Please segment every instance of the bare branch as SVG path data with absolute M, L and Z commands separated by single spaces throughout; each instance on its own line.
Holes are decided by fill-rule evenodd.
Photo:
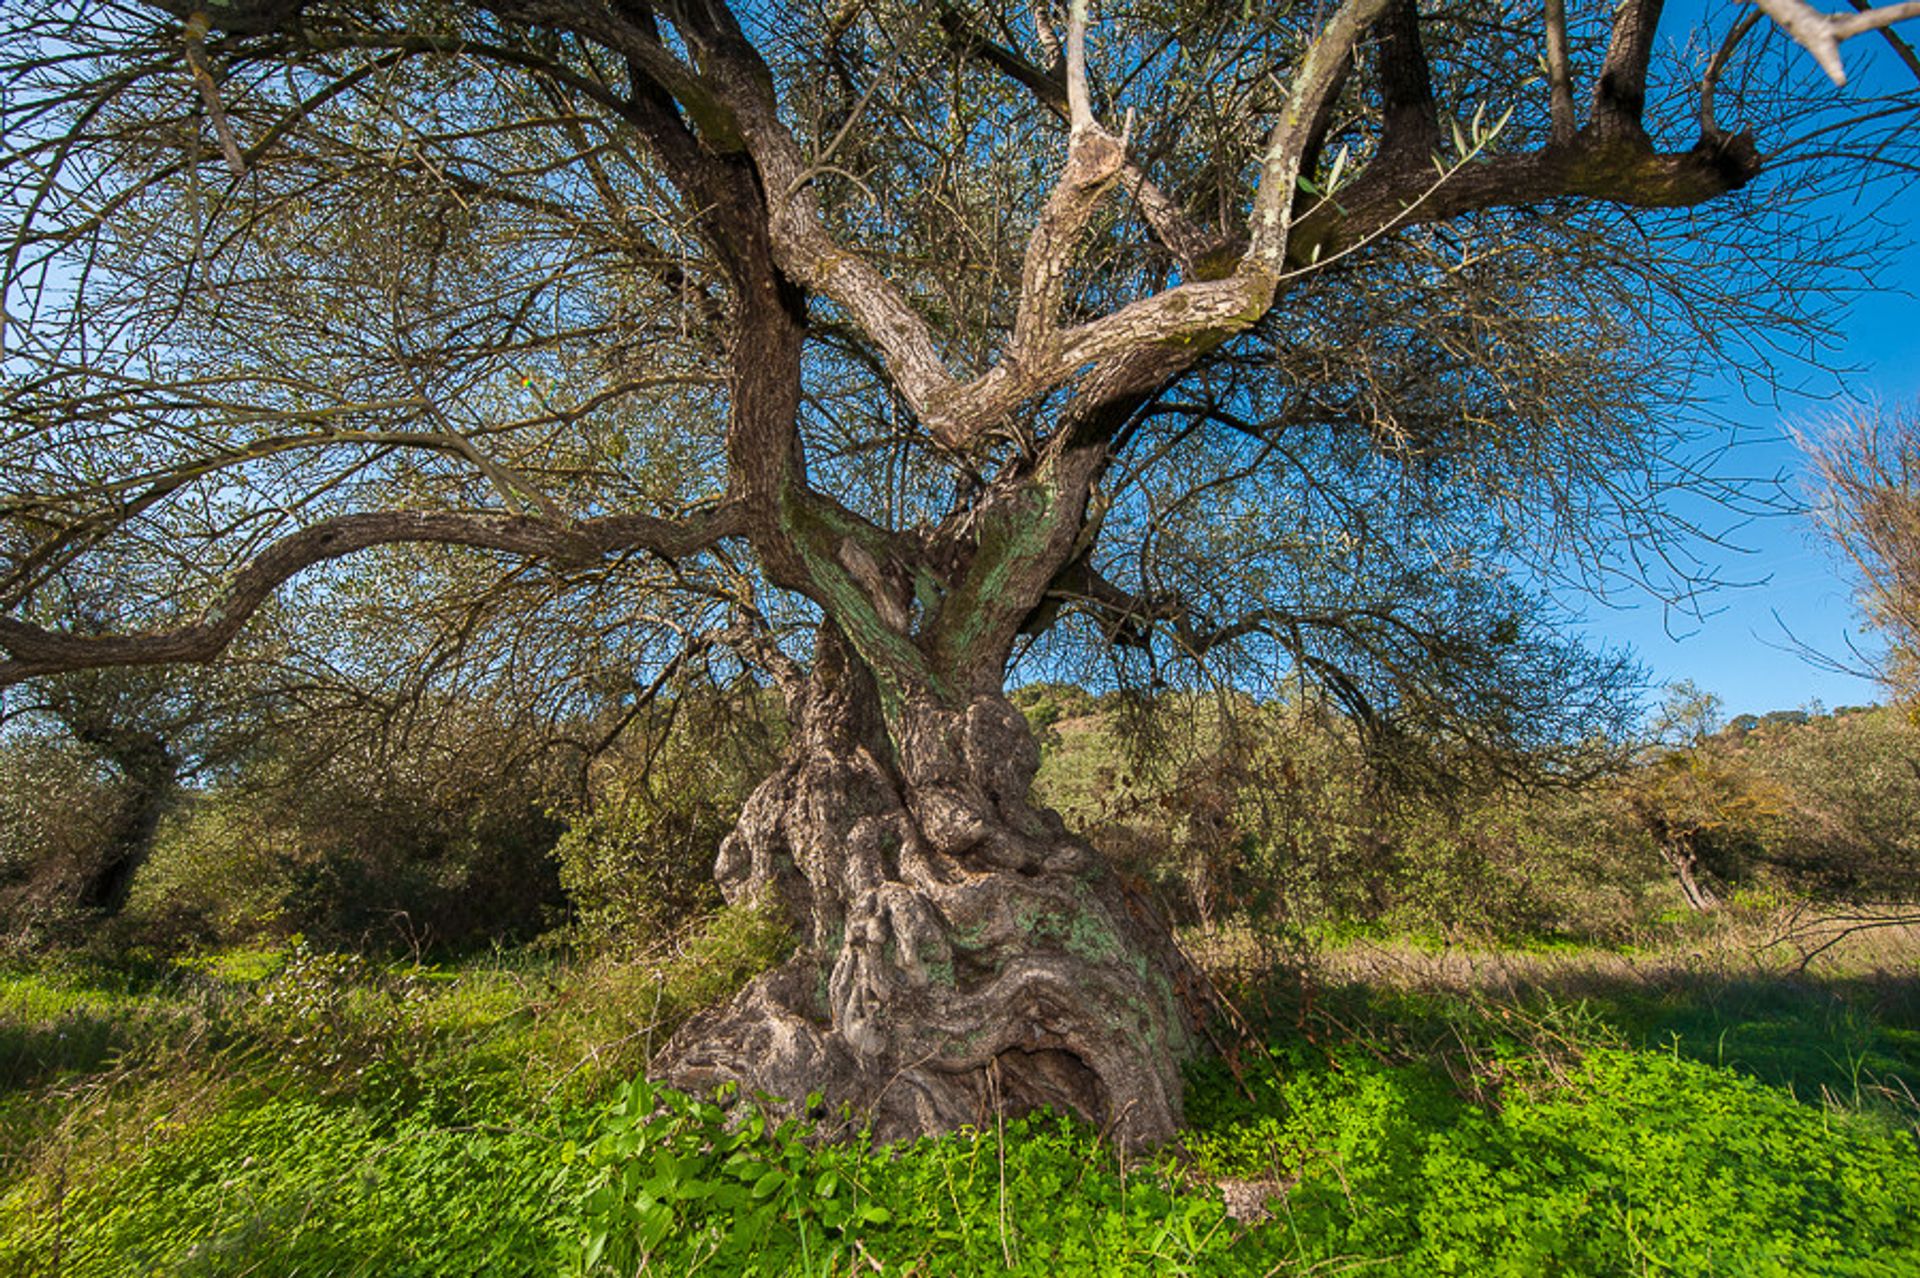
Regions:
M 1837 86 L 1846 84 L 1846 72 L 1837 47 L 1840 43 L 1859 34 L 1886 28 L 1898 22 L 1920 17 L 1920 0 L 1874 7 L 1862 7 L 1854 14 L 1830 15 L 1821 13 L 1803 0 L 1751 0 L 1763 12 L 1792 39 L 1806 49 Z
M 1095 122 L 1088 99 L 1084 58 L 1087 0 L 1074 0 L 1070 13 L 1067 40 L 1067 92 L 1071 126 L 1066 164 L 1029 239 L 1022 277 L 1021 298 L 1010 352 L 1002 367 L 1027 365 L 1043 360 L 1051 340 L 1065 279 L 1075 246 L 1099 200 L 1120 174 L 1126 146 Z
M 1736 48 L 1764 15 L 1756 8 L 1745 15 L 1732 27 L 1710 60 L 1703 74 L 1700 90 L 1699 120 L 1702 137 L 1715 137 L 1721 133 L 1716 117 L 1714 104 L 1718 83 Z
M 1647 92 L 1647 77 L 1656 31 L 1665 0 L 1622 0 L 1616 9 L 1608 50 L 1594 92 L 1590 129 L 1598 139 L 1644 144 L 1647 136 L 1642 122 Z
M 1071 0 L 1066 47 L 1066 86 L 1071 130 L 1076 135 L 1096 127 L 1089 100 L 1085 59 L 1085 41 L 1088 18 L 1089 0 Z
M 207 109 L 231 173 L 237 178 L 245 176 L 247 170 L 220 97 L 219 90 L 206 56 L 205 40 L 209 27 L 209 14 L 203 9 L 194 12 L 187 20 L 183 33 L 185 56 L 193 79 Z

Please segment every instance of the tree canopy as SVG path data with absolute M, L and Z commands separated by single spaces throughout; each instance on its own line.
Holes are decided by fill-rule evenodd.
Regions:
M 869 630 L 866 656 L 913 679 L 996 680 L 1020 632 L 1050 629 L 1163 665 L 1236 653 L 1325 677 L 1359 710 L 1489 701 L 1477 719 L 1544 742 L 1580 727 L 1606 671 L 1530 639 L 1536 602 L 1509 570 L 1600 568 L 1627 534 L 1653 560 L 1676 538 L 1657 507 L 1673 433 L 1652 411 L 1707 346 L 1777 337 L 1822 267 L 1790 225 L 1799 198 L 1738 194 L 1762 169 L 1757 136 L 1720 121 L 1792 130 L 1795 86 L 1759 78 L 1752 21 L 1736 23 L 1697 87 L 1684 51 L 1656 45 L 1657 8 L 1510 23 L 1372 4 L 1324 27 L 1317 12 L 1200 5 L 1108 6 L 1089 29 L 1048 10 L 854 4 L 681 11 L 643 6 L 210 4 L 197 27 L 188 5 L 100 5 L 14 22 L 9 45 L 6 601 L 6 682 L 74 665 L 212 658 L 277 587 L 312 567 L 397 542 L 483 547 L 495 559 L 411 558 L 395 570 L 469 603 L 418 637 L 460 647 L 536 616 L 576 658 L 527 677 L 578 688 L 609 634 L 654 669 L 698 634 L 777 644 L 795 596 Z M 129 640 L 36 628 L 60 591 L 108 592 Z M 979 557 L 979 527 L 1024 524 L 1047 493 L 1041 554 Z M 308 610 L 350 609 L 378 578 L 310 573 Z M 1761 258 L 1774 288 L 1710 262 L 1714 250 Z M 1891 136 L 1897 114 L 1847 135 L 1861 156 Z M 1597 72 L 1584 110 L 1573 110 L 1576 68 Z M 1685 223 L 1648 211 L 1696 204 Z

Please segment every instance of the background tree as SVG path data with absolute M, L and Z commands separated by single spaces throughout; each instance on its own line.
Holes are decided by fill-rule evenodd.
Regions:
M 155 837 L 183 782 L 217 772 L 253 747 L 275 719 L 257 651 L 210 671 L 163 667 L 87 669 L 38 680 L 27 695 L 16 695 L 0 717 L 3 745 L 23 751 L 22 766 L 44 779 L 52 774 L 25 761 L 53 742 L 77 765 L 66 787 L 31 786 L 37 801 L 57 807 L 84 806 L 89 811 L 52 817 L 61 831 L 91 829 L 90 838 L 37 838 L 33 832 L 45 818 L 14 811 L 6 837 L 15 874 L 32 884 L 14 903 L 23 910 L 15 925 L 69 913 L 94 921 L 111 918 L 124 908 L 133 879 L 152 851 Z M 106 628 L 100 610 L 67 596 L 57 604 L 70 630 L 94 634 Z
M 1881 634 L 1887 647 L 1878 673 L 1897 699 L 1911 708 L 1920 692 L 1920 421 L 1913 410 L 1872 407 L 1836 420 L 1821 434 L 1803 436 L 1800 442 L 1812 461 L 1815 479 L 1814 514 L 1859 577 L 1860 600 L 1869 624 Z
M 304 616 L 386 607 L 431 640 L 420 660 L 591 711 L 631 704 L 692 650 L 779 682 L 789 700 L 790 758 L 749 800 L 716 866 L 722 892 L 782 910 L 802 939 L 795 959 L 677 1037 L 657 1064 L 669 1078 L 857 1102 L 884 1138 L 973 1121 L 995 1105 L 1068 1107 L 1133 1140 L 1174 1131 L 1193 999 L 1164 924 L 1029 792 L 1034 742 L 1002 691 L 1011 663 L 1048 669 L 1101 650 L 1144 684 L 1300 676 L 1320 681 L 1372 735 L 1443 734 L 1464 750 L 1572 751 L 1620 715 L 1621 665 L 1554 639 L 1542 579 L 1687 572 L 1685 532 L 1664 517 L 1660 486 L 1686 476 L 1660 404 L 1721 341 L 1762 344 L 1817 318 L 1818 261 L 1798 200 L 1909 150 L 1910 99 L 1866 111 L 1841 135 L 1753 20 L 1735 21 L 1704 65 L 1656 40 L 1660 0 L 1593 10 L 1350 0 L 1328 11 L 1230 4 L 1035 5 L 478 0 L 474 3 L 170 0 L 63 7 L 11 20 L 7 38 L 5 438 L 0 439 L 0 684 L 89 668 L 216 659 L 270 595 Z M 111 591 L 117 634 L 62 630 L 47 601 L 56 580 Z M 396 606 L 443 586 L 436 627 Z

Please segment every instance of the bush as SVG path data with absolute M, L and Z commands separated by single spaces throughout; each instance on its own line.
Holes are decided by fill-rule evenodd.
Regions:
M 740 697 L 686 694 L 674 702 L 654 706 L 652 721 L 640 723 L 597 761 L 590 775 L 590 801 L 554 848 L 561 883 L 572 908 L 575 940 L 614 955 L 640 951 L 720 901 L 711 876 L 718 851 L 751 791 L 777 768 L 784 737 L 782 710 L 762 691 L 753 690 Z
M 147 864 L 135 879 L 126 910 L 127 927 L 149 947 L 162 951 L 230 945 L 298 929 L 302 921 L 295 893 L 293 838 L 269 819 L 269 812 L 236 787 L 221 787 L 209 792 L 187 795 L 162 822 Z
M 717 850 L 731 827 L 732 815 L 715 801 L 686 790 L 668 789 L 658 797 L 643 790 L 620 796 L 575 819 L 555 846 L 560 882 L 574 910 L 578 935 L 592 946 L 618 952 L 643 948 L 696 913 L 721 904 L 711 873 Z
M 1868 711 L 1814 718 L 1804 726 L 1759 731 L 1744 737 L 1713 742 L 1712 749 L 1786 795 L 1785 811 L 1762 854 L 1789 886 L 1831 897 L 1873 900 L 1910 900 L 1920 897 L 1920 728 L 1898 708 L 1877 708 Z
M 1399 785 L 1347 723 L 1310 705 L 1241 702 L 1187 706 L 1187 728 L 1147 759 L 1130 757 L 1110 718 L 1081 722 L 1045 747 L 1038 795 L 1129 872 L 1153 886 L 1180 923 L 1239 928 L 1277 940 L 1357 926 L 1459 936 L 1515 936 L 1547 931 L 1621 940 L 1643 913 L 1642 902 L 1664 881 L 1649 843 L 1605 803 L 1602 790 L 1521 786 L 1497 777 L 1466 781 L 1444 793 Z
M 384 751 L 367 744 L 313 758 L 298 741 L 263 742 L 246 764 L 176 804 L 132 890 L 127 921 L 135 936 L 157 949 L 236 944 L 261 936 L 303 934 L 327 945 L 351 948 L 465 947 L 538 934 L 562 900 L 550 851 L 562 827 L 551 812 L 553 782 L 494 733 L 508 728 L 483 722 L 439 725 L 438 735 Z
M 1045 742 L 1053 727 L 1064 719 L 1084 717 L 1095 712 L 1096 702 L 1091 693 L 1075 685 L 1053 682 L 1036 682 L 1015 689 L 1008 695 L 1012 704 L 1023 713 L 1032 732 Z

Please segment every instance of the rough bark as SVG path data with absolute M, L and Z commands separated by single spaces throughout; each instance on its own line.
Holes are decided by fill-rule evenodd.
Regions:
M 874 682 L 829 630 L 799 715 L 793 756 L 751 798 L 719 857 L 716 875 L 729 901 L 761 900 L 785 911 L 803 940 L 798 954 L 723 1008 L 689 1023 L 654 1062 L 658 1077 L 703 1092 L 726 1081 L 786 1099 L 821 1093 L 831 1108 L 848 1103 L 880 1142 L 911 1138 L 1046 1106 L 1079 1114 L 1127 1145 L 1172 1138 L 1181 1123 L 1180 1064 L 1191 1054 L 1194 988 L 1163 919 L 1054 814 L 1028 801 L 1039 754 L 1024 720 L 1003 696 L 982 694 L 958 708 L 923 697 L 883 708 Z

